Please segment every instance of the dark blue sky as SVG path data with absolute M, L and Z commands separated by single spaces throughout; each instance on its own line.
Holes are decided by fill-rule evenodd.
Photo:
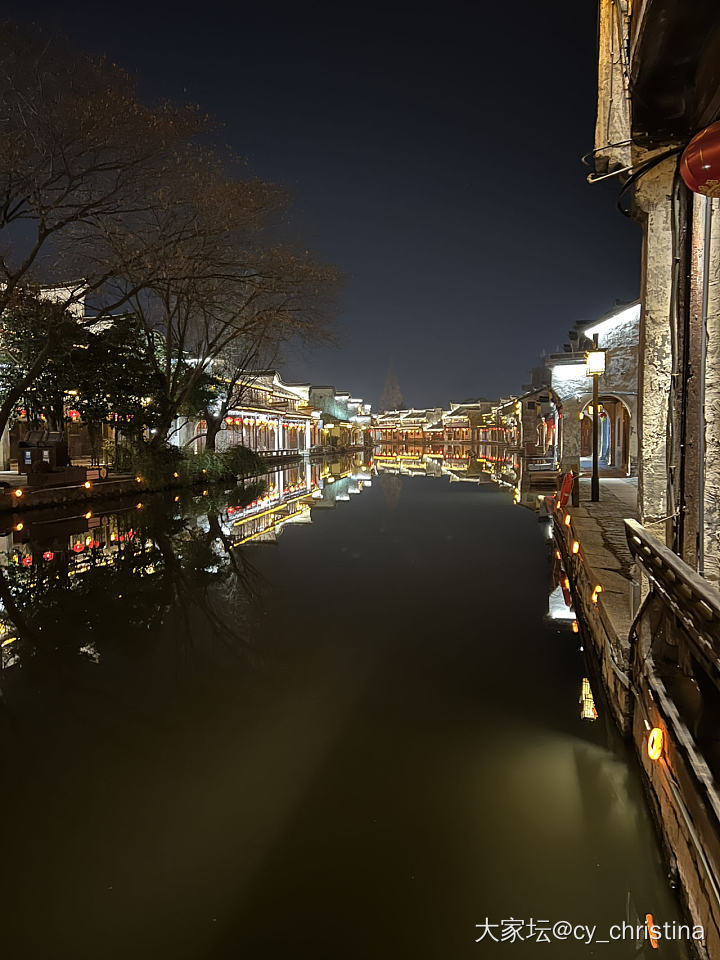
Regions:
M 198 102 L 225 124 L 225 138 L 259 176 L 285 184 L 293 193 L 295 229 L 318 256 L 337 265 L 347 276 L 338 320 L 340 346 L 289 356 L 282 371 L 290 378 L 332 384 L 377 403 L 390 364 L 394 364 L 407 405 L 435 405 L 479 395 L 491 397 L 519 389 L 542 348 L 556 349 L 575 320 L 593 318 L 619 300 L 637 297 L 640 230 L 615 211 L 616 182 L 589 187 L 579 157 L 593 147 L 597 5 L 591 0 L 573 4 L 457 2 L 373 3 L 198 2 L 155 5 L 135 2 L 51 4 L 31 1 L 20 7 L 0 2 L 3 17 L 55 23 L 81 48 L 102 52 L 140 75 L 142 93 Z

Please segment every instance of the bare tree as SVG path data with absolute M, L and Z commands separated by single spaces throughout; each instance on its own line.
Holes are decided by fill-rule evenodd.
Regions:
M 100 313 L 113 313 L 156 274 L 157 259 L 185 236 L 169 232 L 159 236 L 153 229 L 157 210 L 173 202 L 176 181 L 188 180 L 194 154 L 190 141 L 209 126 L 197 110 L 164 104 L 151 108 L 139 103 L 132 79 L 115 65 L 70 51 L 61 40 L 44 35 L 37 27 L 28 30 L 0 22 L 0 314 L 16 300 L 33 293 L 55 304 L 58 326 L 90 296 L 97 295 Z M 46 339 L 38 345 L 38 354 L 0 404 L 0 433 L 4 429 L 21 394 L 41 372 L 56 343 L 54 323 L 48 323 Z M 131 281 L 123 288 L 115 286 L 113 298 L 107 299 L 107 281 L 116 276 L 121 264 Z M 42 287 L 50 281 L 55 287 L 50 293 Z
M 202 379 L 217 370 L 224 374 L 231 394 L 240 386 L 243 375 L 260 356 L 294 338 L 313 340 L 326 336 L 336 278 L 334 269 L 317 263 L 306 253 L 299 254 L 272 242 L 275 221 L 286 200 L 275 187 L 254 179 L 238 180 L 228 175 L 216 160 L 206 156 L 185 199 L 158 217 L 155 228 L 161 235 L 169 229 L 188 238 L 176 243 L 166 256 L 155 278 L 130 298 L 131 307 L 142 325 L 158 388 L 159 426 L 151 444 L 162 445 L 178 412 L 187 404 Z M 120 280 L 127 288 L 132 282 L 132 271 Z

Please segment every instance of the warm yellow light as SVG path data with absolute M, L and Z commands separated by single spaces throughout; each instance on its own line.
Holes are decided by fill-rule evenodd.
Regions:
M 16 524 L 15 529 L 16 531 L 20 531 L 24 528 L 24 524 L 22 522 L 18 522 L 20 523 Z
M 173 475 L 174 478 L 178 478 L 179 477 L 179 473 L 178 472 L 174 472 Z
M 659 760 L 662 754 L 664 737 L 663 732 L 661 728 L 655 727 L 650 732 L 648 737 L 647 750 L 649 758 L 654 761 Z
M 567 514 L 566 512 L 564 520 L 564 525 L 569 526 L 571 522 L 571 516 L 568 512 Z
M 565 577 L 564 580 L 564 586 L 566 590 L 570 590 L 570 585 L 569 578 Z
M 593 604 L 597 604 L 598 600 L 598 595 L 602 592 L 604 588 L 598 584 L 594 588 L 591 599 Z
M 92 511 L 89 511 L 84 515 L 85 519 L 90 519 L 92 516 Z
M 571 626 L 573 634 L 574 633 L 578 633 L 579 631 L 579 625 L 577 620 L 573 620 Z
M 84 484 L 84 486 L 86 489 L 90 489 L 91 487 L 91 483 L 90 481 L 86 481 Z
M 658 942 L 660 938 L 659 933 L 653 929 L 655 927 L 653 915 L 649 912 L 645 917 L 649 938 L 652 949 L 658 950 L 659 948 Z
M 580 546 L 579 541 L 575 540 L 574 539 L 571 549 L 573 554 L 577 554 L 579 552 Z
M 605 373 L 605 350 L 594 350 L 586 352 L 586 376 L 597 376 Z
M 140 502 L 136 504 L 136 509 L 140 510 L 141 509 L 143 508 L 143 504 Z
M 555 554 L 556 559 L 560 560 L 561 558 L 561 553 L 559 549 L 556 549 Z
M 141 483 L 142 481 L 142 477 L 138 476 L 135 477 L 137 483 Z
M 584 414 L 581 410 L 578 414 L 578 419 L 582 421 L 583 417 L 584 419 Z
M 174 498 L 174 502 L 179 502 L 180 498 L 179 496 L 175 496 Z
M 18 488 L 14 491 L 14 493 L 17 498 L 21 498 L 23 495 L 23 493 L 22 489 Z

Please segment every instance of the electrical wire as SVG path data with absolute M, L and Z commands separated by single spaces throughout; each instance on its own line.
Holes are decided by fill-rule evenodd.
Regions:
M 630 145 L 637 142 L 632 138 L 608 144 L 596 148 L 583 154 L 581 158 L 581 163 L 586 166 L 591 166 L 590 160 L 593 156 L 602 151 L 618 147 Z
M 637 180 L 664 160 L 683 151 L 684 146 L 679 146 L 670 149 L 654 157 L 647 161 L 633 173 L 623 185 L 618 195 L 616 203 L 619 211 L 625 216 L 630 218 L 632 213 L 621 205 L 621 201 L 624 195 L 627 191 Z

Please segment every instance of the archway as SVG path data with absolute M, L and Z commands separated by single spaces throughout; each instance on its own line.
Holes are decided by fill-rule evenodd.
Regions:
M 598 403 L 599 421 L 599 439 L 600 469 L 605 472 L 611 472 L 622 477 L 630 474 L 630 452 L 631 412 L 626 402 L 621 398 L 613 394 L 600 394 Z M 592 400 L 588 400 L 581 411 L 581 459 L 592 458 L 592 429 L 593 417 Z

